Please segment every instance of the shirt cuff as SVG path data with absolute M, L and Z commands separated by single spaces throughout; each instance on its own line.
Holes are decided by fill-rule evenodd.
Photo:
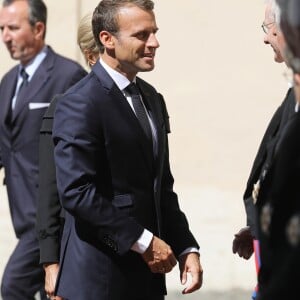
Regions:
M 199 249 L 198 249 L 194 247 L 190 247 L 186 249 L 181 253 L 180 253 L 179 257 L 180 256 L 190 253 L 194 253 L 193 252 L 198 254 L 200 255 Z
M 139 238 L 133 245 L 130 249 L 140 254 L 142 254 L 146 251 L 150 244 L 152 240 L 153 236 L 153 234 L 149 231 L 145 229 L 144 230 L 142 234 Z

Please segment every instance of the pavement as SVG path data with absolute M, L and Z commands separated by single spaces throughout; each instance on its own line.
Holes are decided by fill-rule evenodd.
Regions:
M 239 199 L 239 195 L 234 193 L 220 190 L 210 187 L 188 186 L 178 186 L 177 191 L 179 196 L 182 200 L 181 205 L 189 220 L 190 226 L 201 246 L 201 260 L 204 271 L 204 277 L 203 286 L 201 290 L 191 295 L 187 295 L 183 296 L 181 293 L 182 287 L 179 281 L 179 273 L 176 267 L 167 277 L 167 282 L 169 294 L 166 299 L 171 300 L 183 299 L 190 300 L 219 300 L 234 299 L 245 300 L 250 299 L 251 291 L 255 283 L 254 263 L 253 259 L 245 261 L 232 254 L 231 249 L 231 244 L 233 235 L 243 224 L 243 208 Z M 9 212 L 5 187 L 1 186 L 0 192 L 0 277 L 1 277 L 8 258 L 16 243 L 16 239 L 13 232 Z M 0 173 L 0 183 L 3 179 L 3 170 Z

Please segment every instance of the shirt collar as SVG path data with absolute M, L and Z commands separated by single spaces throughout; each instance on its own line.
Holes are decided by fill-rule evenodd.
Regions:
M 25 66 L 25 70 L 28 75 L 28 81 L 30 81 L 35 72 L 47 55 L 48 51 L 48 47 L 46 46 L 44 46 L 42 50 Z M 22 66 L 21 64 L 19 67 L 19 71 L 21 70 Z
M 99 62 L 102 66 L 107 72 L 110 76 L 121 91 L 123 91 L 131 82 L 122 74 L 112 68 L 107 64 L 105 63 L 101 57 L 100 58 Z M 134 78 L 133 82 L 137 81 L 136 80 L 136 78 Z

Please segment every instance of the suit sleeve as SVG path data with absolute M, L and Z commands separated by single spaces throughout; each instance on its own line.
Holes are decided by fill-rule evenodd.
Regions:
M 68 86 L 67 88 L 71 87 L 72 86 L 80 80 L 87 75 L 87 73 L 84 69 L 80 67 L 81 68 L 79 68 L 72 74 L 74 75 L 70 77 L 70 83 L 69 81 Z
M 2 158 L 1 147 L 0 148 L 0 171 L 3 167 Z M 3 182 L 2 182 L 4 186 L 6 184 L 5 180 L 5 176 L 3 179 Z
M 247 220 L 247 226 L 250 226 L 251 232 L 253 236 L 257 236 L 256 219 L 256 209 L 252 197 L 252 192 L 254 183 L 256 183 L 260 175 L 263 164 L 266 158 L 267 148 L 268 144 L 272 138 L 276 135 L 281 125 L 281 122 L 286 122 L 282 119 L 288 119 L 289 111 L 294 110 L 295 104 L 295 100 L 293 90 L 289 89 L 285 98 L 274 114 L 268 125 L 259 147 L 247 182 L 247 186 L 243 197 Z
M 260 145 L 252 167 L 249 178 L 247 184 L 246 190 L 243 197 L 245 210 L 246 214 L 246 223 L 250 228 L 252 236 L 256 237 L 257 233 L 256 220 L 256 210 L 255 206 L 253 202 L 252 194 L 253 186 L 257 181 L 260 175 L 262 166 L 265 159 L 266 151 L 267 144 L 270 139 L 272 135 L 277 129 L 279 125 L 279 121 L 281 117 L 283 108 L 282 104 L 277 110 L 273 116 L 264 135 Z
M 56 183 L 56 175 L 54 159 L 54 146 L 52 136 L 53 116 L 56 103 L 59 96 L 57 96 L 52 100 L 48 109 L 43 118 L 40 134 L 39 153 L 39 192 L 37 214 L 37 224 L 36 226 L 40 250 L 40 263 L 53 263 L 59 261 L 59 253 L 60 235 L 63 224 L 63 220 L 61 217 L 61 207 L 58 195 Z
M 0 148 L 0 170 L 1 170 L 3 166 L 2 159 L 1 146 Z
M 2 169 L 3 165 L 2 159 L 2 155 L 1 146 L 0 149 L 0 171 Z M 0 89 L 2 85 L 2 83 L 1 85 L 2 81 L 0 81 Z M 3 183 L 4 185 L 4 182 Z
M 257 234 L 256 217 L 256 209 L 253 201 L 252 194 L 253 187 L 259 178 L 261 171 L 263 163 L 265 159 L 267 144 L 273 134 L 277 129 L 279 125 L 279 121 L 281 117 L 283 108 L 282 109 L 282 105 L 277 109 L 270 122 L 264 135 L 255 158 L 250 174 L 247 184 L 246 190 L 243 197 L 244 204 L 246 215 L 246 225 L 250 227 L 251 233 L 254 238 Z
M 46 113 L 43 118 L 40 132 L 39 153 L 39 192 L 37 208 L 37 220 L 36 227 L 40 250 L 40 263 L 53 263 L 59 261 L 60 237 L 64 222 L 63 213 L 59 199 L 56 183 L 56 172 L 54 160 L 54 146 L 52 138 L 52 131 L 54 111 L 56 106 L 56 103 L 60 95 L 56 95 L 53 99 Z M 69 68 L 68 76 L 63 79 L 64 88 L 59 91 L 64 92 L 84 77 L 87 73 L 78 63 L 68 63 L 68 65 L 63 65 L 59 67 Z
M 199 245 L 191 232 L 189 226 L 187 219 L 185 215 L 181 210 L 179 204 L 177 194 L 173 190 L 174 179 L 171 173 L 169 159 L 168 138 L 167 133 L 170 133 L 169 117 L 165 103 L 163 98 L 161 95 L 161 106 L 164 118 L 165 127 L 166 131 L 165 137 L 166 141 L 166 148 L 164 160 L 163 173 L 161 189 L 162 222 L 163 226 L 163 232 L 165 232 L 165 239 L 168 244 L 170 244 L 174 252 L 177 257 L 185 250 L 190 247 L 194 247 L 199 249 Z
M 55 144 L 55 159 L 57 171 L 57 182 L 60 198 L 63 206 L 70 214 L 74 216 L 76 221 L 87 225 L 93 232 L 93 238 L 95 243 L 104 243 L 117 253 L 121 255 L 127 252 L 138 239 L 143 231 L 143 227 L 112 204 L 112 195 L 105 193 L 106 188 L 101 189 L 103 178 L 110 174 L 101 174 L 105 168 L 103 159 L 107 154 L 104 150 L 105 141 L 103 135 L 103 129 L 101 123 L 101 116 L 97 115 L 98 110 L 88 98 L 89 97 L 76 94 L 68 94 L 63 97 L 57 105 L 54 122 L 54 129 L 53 136 Z

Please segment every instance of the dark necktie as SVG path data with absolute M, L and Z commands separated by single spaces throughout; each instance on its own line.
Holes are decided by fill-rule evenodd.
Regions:
M 145 108 L 143 104 L 137 87 L 135 83 L 130 83 L 126 88 L 125 90 L 129 93 L 131 97 L 134 110 L 137 118 L 140 124 L 149 140 L 150 141 L 152 142 L 152 133 L 148 117 Z
M 14 109 L 18 104 L 18 102 L 20 102 L 19 96 L 22 94 L 22 90 L 26 87 L 28 83 L 28 79 L 29 75 L 26 72 L 24 68 L 21 68 L 20 73 L 21 78 L 22 76 L 22 81 L 18 90 L 17 93 L 16 99 L 14 104 L 12 108 L 14 111 Z

